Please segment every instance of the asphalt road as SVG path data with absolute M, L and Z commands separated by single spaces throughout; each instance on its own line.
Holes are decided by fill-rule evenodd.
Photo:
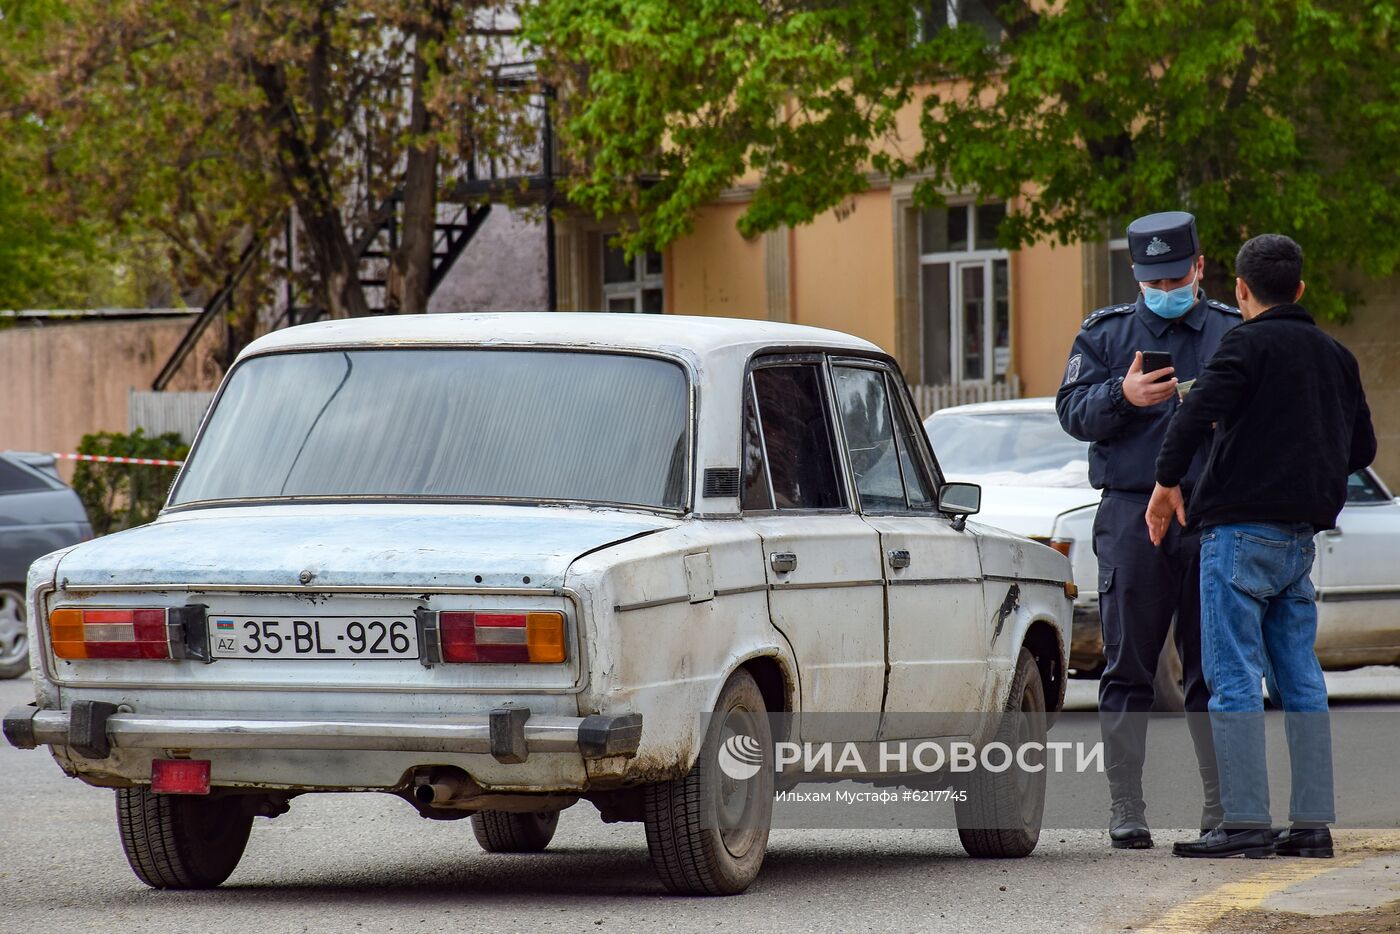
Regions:
M 978 862 L 965 857 L 952 831 L 775 830 L 762 877 L 745 895 L 721 900 L 667 896 L 651 871 L 640 824 L 604 825 L 586 802 L 564 812 L 557 836 L 546 854 L 486 855 L 476 846 L 468 822 L 425 822 L 400 800 L 378 795 L 306 796 L 281 818 L 256 821 L 246 856 L 228 883 L 211 892 L 156 892 L 137 882 L 124 861 L 114 822 L 112 794 L 64 777 L 45 751 L 18 751 L 0 743 L 0 932 L 213 932 L 628 931 L 764 931 L 899 930 L 1009 932 L 1206 931 L 1247 911 L 1267 912 L 1271 898 L 1307 905 L 1310 891 L 1357 891 L 1361 903 L 1385 903 L 1391 864 L 1400 872 L 1400 834 L 1339 833 L 1339 860 L 1193 861 L 1172 858 L 1167 844 L 1189 833 L 1159 830 L 1156 850 L 1111 851 L 1101 831 L 1047 831 L 1032 858 Z M 28 682 L 0 681 L 0 711 L 31 699 Z M 1364 694 L 1378 701 L 1385 690 L 1368 681 Z M 1397 677 L 1388 697 L 1400 697 Z

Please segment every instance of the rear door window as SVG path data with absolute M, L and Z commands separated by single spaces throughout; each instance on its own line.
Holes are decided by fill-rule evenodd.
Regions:
M 751 381 L 752 405 L 746 406 L 744 508 L 749 509 L 839 509 L 845 505 L 835 451 L 834 436 L 828 416 L 821 366 L 814 362 L 760 366 L 753 371 Z

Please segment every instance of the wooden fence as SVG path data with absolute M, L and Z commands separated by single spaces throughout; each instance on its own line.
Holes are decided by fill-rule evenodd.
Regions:
M 144 391 L 132 389 L 129 394 L 128 417 L 128 430 L 143 428 L 147 437 L 169 432 L 177 432 L 187 444 L 192 442 L 195 433 L 214 396 L 212 392 Z
M 911 386 L 915 402 L 922 417 L 926 417 L 942 408 L 971 403 L 1016 399 L 1021 397 L 1020 379 L 1016 374 L 1011 374 L 1004 383 L 981 383 L 946 385 L 931 385 Z

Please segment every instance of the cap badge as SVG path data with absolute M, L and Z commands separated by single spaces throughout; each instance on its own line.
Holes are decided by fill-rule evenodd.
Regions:
M 1146 256 L 1155 257 L 1171 253 L 1171 247 L 1158 237 L 1153 237 L 1145 249 Z

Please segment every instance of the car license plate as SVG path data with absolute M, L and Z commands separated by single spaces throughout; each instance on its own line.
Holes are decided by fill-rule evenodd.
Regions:
M 262 617 L 210 615 L 208 623 L 211 656 L 216 658 L 373 659 L 411 659 L 419 657 L 417 630 L 413 617 L 322 616 L 318 617 Z

